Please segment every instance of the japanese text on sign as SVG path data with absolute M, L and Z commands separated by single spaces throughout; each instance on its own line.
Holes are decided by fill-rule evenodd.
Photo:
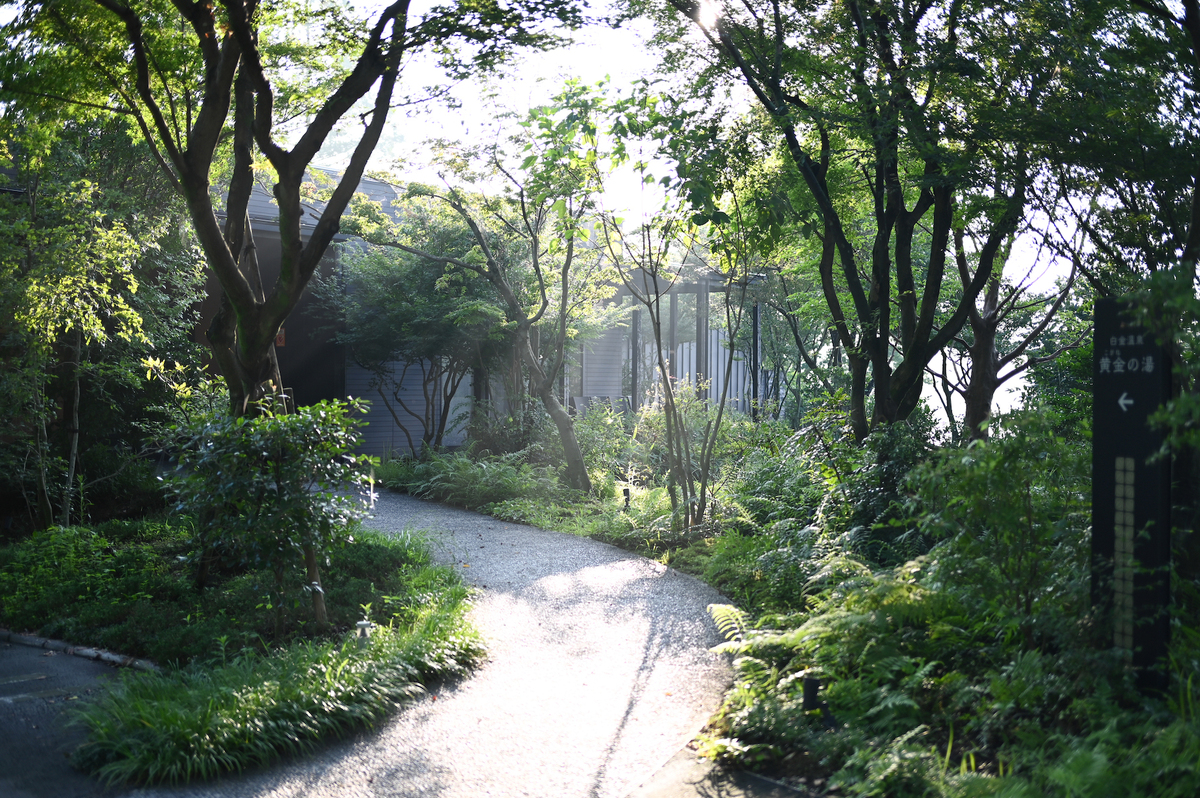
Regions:
M 1105 350 L 1098 362 L 1100 373 L 1109 373 L 1118 374 L 1139 372 L 1148 374 L 1154 372 L 1156 365 L 1154 355 L 1140 355 L 1125 356 L 1119 349 Z

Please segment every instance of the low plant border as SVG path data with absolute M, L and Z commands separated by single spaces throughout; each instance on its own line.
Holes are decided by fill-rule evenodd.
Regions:
M 353 635 L 319 644 L 304 640 L 265 655 L 247 649 L 206 666 L 196 665 L 173 671 L 125 674 L 103 697 L 75 711 L 72 722 L 88 729 L 89 739 L 72 754 L 72 764 L 109 784 L 182 784 L 272 763 L 281 758 L 310 751 L 323 742 L 372 725 L 425 691 L 423 684 L 464 673 L 482 658 L 484 650 L 476 631 L 466 622 L 464 602 L 453 596 L 444 604 L 436 602 L 410 628 L 378 627 L 364 648 Z

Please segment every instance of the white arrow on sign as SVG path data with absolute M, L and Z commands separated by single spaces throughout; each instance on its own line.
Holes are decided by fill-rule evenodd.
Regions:
M 1122 396 L 1118 400 L 1118 404 L 1123 412 L 1127 412 L 1130 406 L 1134 405 L 1134 400 L 1128 396 L 1127 392 L 1123 392 Z

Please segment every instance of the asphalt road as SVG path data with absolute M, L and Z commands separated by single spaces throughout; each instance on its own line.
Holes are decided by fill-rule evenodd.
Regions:
M 74 771 L 66 761 L 70 751 L 84 740 L 83 730 L 66 725 L 65 709 L 97 693 L 116 672 L 114 667 L 57 652 L 0 642 L 0 795 L 4 798 L 87 798 L 101 794 L 94 780 Z
M 250 796 L 339 796 L 460 798 L 545 796 L 549 798 L 622 798 L 669 760 L 715 710 L 729 678 L 728 663 L 708 651 L 720 638 L 704 608 L 722 597 L 700 581 L 603 543 L 510 523 L 393 494 L 382 495 L 370 526 L 395 534 L 411 528 L 428 530 L 437 559 L 456 568 L 480 590 L 472 613 L 489 646 L 489 660 L 470 678 L 436 689 L 376 729 L 331 744 L 301 759 L 191 787 L 108 790 L 69 771 L 63 752 L 73 741 L 61 735 L 56 711 L 111 670 L 82 660 L 72 664 L 61 683 L 11 684 L 14 694 L 61 688 L 67 693 L 0 704 L 0 733 L 5 738 L 0 761 L 0 794 L 7 798 L 122 795 L 227 798 Z M 45 658 L 30 648 L 13 673 L 40 673 L 35 663 L 67 664 L 65 656 Z M 11 648 L 0 654 L 0 682 L 7 677 Z

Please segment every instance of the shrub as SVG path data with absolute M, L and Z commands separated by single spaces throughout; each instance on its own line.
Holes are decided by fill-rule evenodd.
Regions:
M 1079 617 L 1086 612 L 1087 565 L 1090 548 L 1090 448 L 1058 438 L 1045 415 L 1026 413 L 1000 420 L 990 441 L 973 441 L 965 450 L 947 450 L 912 474 L 909 482 L 919 514 L 918 532 L 929 541 L 939 541 L 930 578 L 961 596 L 975 612 L 990 612 L 1021 628 L 1026 647 L 1034 647 L 1037 621 L 1046 609 L 1052 618 Z
M 380 463 L 376 465 L 374 472 L 374 481 L 379 485 L 400 491 L 405 491 L 404 486 L 413 479 L 413 470 L 418 460 L 408 456 L 395 456 L 391 454 L 386 454 L 381 459 Z
M 575 431 L 585 461 L 594 472 L 592 482 L 621 481 L 630 481 L 637 470 L 638 445 L 631 434 L 626 414 L 607 405 L 597 403 L 592 405 L 582 417 L 577 417 L 575 421 Z
M 194 548 L 199 560 L 198 584 L 203 585 L 216 551 L 230 552 L 247 564 L 268 569 L 275 577 L 274 605 L 282 604 L 285 571 L 303 562 L 306 573 L 305 586 L 311 594 L 317 623 L 325 623 L 325 611 L 317 560 L 324 557 L 352 521 L 365 515 L 365 502 L 344 495 L 347 487 L 367 487 L 372 460 L 349 454 L 358 443 L 356 428 L 364 423 L 349 416 L 366 410 L 360 399 L 347 402 L 321 402 L 286 415 L 264 406 L 256 417 L 209 416 L 182 430 L 178 469 L 169 483 L 177 501 L 177 510 L 198 519 Z
M 470 451 L 480 458 L 509 455 L 516 455 L 522 460 L 533 465 L 549 465 L 563 462 L 561 443 L 552 421 L 539 401 L 528 397 L 520 407 L 499 407 L 477 402 L 467 430 Z
M 782 521 L 794 529 L 814 525 L 827 537 L 854 541 L 855 555 L 880 564 L 897 564 L 922 553 L 928 547 L 906 532 L 900 508 L 905 498 L 904 485 L 909 472 L 932 454 L 933 424 L 929 413 L 916 413 L 906 421 L 878 427 L 861 445 L 853 442 L 833 401 L 807 414 L 800 430 L 781 443 L 777 436 L 768 436 L 765 445 L 739 455 L 730 469 L 731 491 L 757 525 L 765 530 Z
M 827 492 L 826 486 L 811 457 L 803 448 L 804 441 L 801 435 L 794 435 L 776 450 L 764 449 L 750 452 L 729 474 L 732 479 L 731 491 L 749 512 L 758 526 L 766 528 L 779 521 L 808 523 L 813 520 Z

